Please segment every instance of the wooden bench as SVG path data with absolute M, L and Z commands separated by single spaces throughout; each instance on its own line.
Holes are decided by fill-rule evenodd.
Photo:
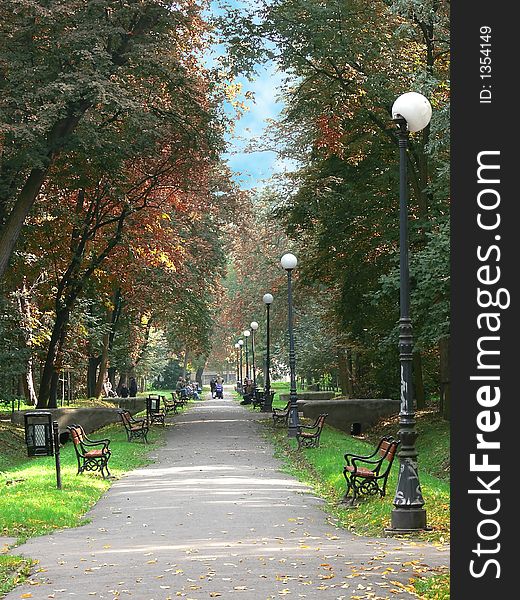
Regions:
M 290 409 L 290 400 L 283 409 L 273 408 L 272 416 L 274 425 L 282 425 L 287 426 L 288 422 L 289 415 Z
M 298 449 L 305 447 L 319 447 L 320 438 L 326 418 L 329 414 L 325 413 L 318 416 L 312 425 L 299 425 L 298 430 L 296 435 L 298 443 Z
M 183 406 L 188 403 L 189 399 L 188 394 L 185 388 L 183 388 L 172 393 L 172 399 L 176 400 L 179 406 Z
M 155 423 L 159 423 L 165 426 L 165 412 L 161 408 L 161 402 L 162 396 L 157 394 L 150 394 L 146 399 L 146 403 L 147 421 L 149 426 Z
M 171 395 L 172 396 L 171 400 L 167 400 L 166 397 L 163 397 L 163 401 L 164 409 L 165 414 L 168 415 L 173 412 L 173 414 L 178 414 L 178 409 L 183 407 L 187 403 L 178 397 L 175 392 L 172 392 Z
M 343 501 L 354 504 L 359 495 L 364 495 L 371 496 L 379 493 L 381 497 L 385 496 L 387 480 L 400 442 L 389 436 L 385 436 L 380 440 L 376 449 L 371 455 L 364 456 L 348 453 L 344 455 L 347 464 L 344 466 L 343 473 L 347 483 L 347 487 Z M 350 491 L 352 491 L 352 499 L 349 498 Z
M 106 439 L 93 440 L 87 437 L 81 425 L 76 424 L 67 427 L 74 445 L 78 467 L 77 475 L 85 471 L 100 471 L 103 477 L 110 476 L 108 464 L 111 454 L 109 447 L 110 440 Z
M 144 439 L 145 443 L 148 443 L 147 436 L 149 429 L 146 419 L 134 419 L 131 414 L 128 410 L 120 410 L 119 413 L 127 434 L 128 441 L 131 441 L 135 438 L 140 438 Z

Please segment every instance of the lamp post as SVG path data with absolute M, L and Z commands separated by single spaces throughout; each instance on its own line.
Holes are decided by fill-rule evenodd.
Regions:
M 263 301 L 266 307 L 266 349 L 265 372 L 264 401 L 262 408 L 262 412 L 272 412 L 272 405 L 270 383 L 270 306 L 273 301 L 273 297 L 269 292 L 263 295 Z
M 250 325 L 252 334 L 251 336 L 252 358 L 252 366 L 253 384 L 253 388 L 256 394 L 256 382 L 255 359 L 255 333 L 259 326 L 259 325 L 256 321 L 252 321 Z
M 239 356 L 240 346 L 238 342 L 234 344 L 236 357 L 236 389 L 237 393 L 239 391 L 238 387 L 239 377 Z
M 237 392 L 241 393 L 243 389 L 243 365 L 242 356 L 244 341 L 240 338 L 237 343 L 238 343 L 240 350 L 240 388 Z
M 286 253 L 281 259 L 281 265 L 286 270 L 288 278 L 288 322 L 289 344 L 290 391 L 289 421 L 288 428 L 288 437 L 296 437 L 299 425 L 299 421 L 297 405 L 296 380 L 295 373 L 295 353 L 294 346 L 293 323 L 292 290 L 292 272 L 297 264 L 297 259 L 292 253 Z
M 250 378 L 250 374 L 248 358 L 248 339 L 251 334 L 251 331 L 247 329 L 243 331 L 243 334 L 245 338 L 245 351 L 246 371 L 246 378 L 248 379 Z
M 400 370 L 401 377 L 400 392 L 399 438 L 402 444 L 398 455 L 400 463 L 399 475 L 391 518 L 391 531 L 412 531 L 426 528 L 426 513 L 420 485 L 417 467 L 417 452 L 415 444 L 418 435 L 415 428 L 416 424 L 413 403 L 412 378 L 412 363 L 413 339 L 410 315 L 410 300 L 408 240 L 407 152 L 409 132 L 416 132 L 425 128 L 430 122 L 432 111 L 429 101 L 423 96 L 415 92 L 409 92 L 398 97 L 392 108 L 392 117 L 397 126 L 400 160 L 400 303 L 399 338 Z

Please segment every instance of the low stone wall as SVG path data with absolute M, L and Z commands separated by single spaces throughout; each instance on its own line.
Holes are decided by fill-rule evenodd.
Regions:
M 132 415 L 136 413 L 140 412 L 146 409 L 146 402 L 145 398 L 139 397 L 105 397 L 102 401 L 108 402 L 112 402 L 119 408 L 130 411 Z
M 122 422 L 121 421 L 117 408 L 106 408 L 102 407 L 92 408 L 67 408 L 47 409 L 41 409 L 52 414 L 52 420 L 58 422 L 60 441 L 63 443 L 68 440 L 68 433 L 67 426 L 75 424 L 81 425 L 87 434 L 92 432 L 110 423 Z M 15 411 L 12 416 L 11 420 L 13 424 L 23 427 L 25 427 L 24 414 L 32 412 L 31 409 L 26 411 Z
M 335 394 L 333 391 L 308 391 L 304 392 L 298 392 L 297 395 L 299 401 L 307 402 L 308 401 L 325 401 L 334 398 Z M 290 395 L 291 394 L 285 393 L 279 396 L 281 401 L 285 402 L 285 403 L 289 401 Z
M 298 402 L 299 409 L 303 412 L 304 417 L 315 419 L 320 413 L 328 413 L 326 423 L 343 431 L 350 433 L 352 423 L 360 423 L 362 431 L 375 424 L 380 418 L 398 414 L 400 409 L 400 404 L 398 400 L 388 399 L 330 399 L 332 400 L 309 401 Z

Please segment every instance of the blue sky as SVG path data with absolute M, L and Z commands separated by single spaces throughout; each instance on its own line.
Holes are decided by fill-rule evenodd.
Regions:
M 248 146 L 255 146 L 262 137 L 269 121 L 277 118 L 283 106 L 277 99 L 279 88 L 282 83 L 282 74 L 278 73 L 273 65 L 267 65 L 258 68 L 258 75 L 253 82 L 242 79 L 237 80 L 242 84 L 243 95 L 248 91 L 253 93 L 253 100 L 245 100 L 248 109 L 236 123 L 235 130 L 232 135 L 228 137 L 230 150 L 224 157 L 234 172 L 243 189 L 249 189 L 253 187 L 262 187 L 264 180 L 283 169 L 283 163 L 274 151 L 248 151 Z
M 227 137 L 229 144 L 229 152 L 224 155 L 224 159 L 235 173 L 235 179 L 243 189 L 261 188 L 265 185 L 265 181 L 274 174 L 282 172 L 285 168 L 285 162 L 280 160 L 274 151 L 260 151 L 252 152 L 247 150 L 248 146 L 254 146 L 262 137 L 266 129 L 268 120 L 277 119 L 283 107 L 282 103 L 277 99 L 283 81 L 283 74 L 277 71 L 275 64 L 257 65 L 257 74 L 253 82 L 243 78 L 237 78 L 236 83 L 240 83 L 242 87 L 242 95 L 239 99 L 244 101 L 248 109 L 236 123 L 234 132 Z M 219 0 L 212 0 L 211 5 L 211 13 L 216 14 L 222 14 L 222 10 L 219 5 Z M 227 0 L 229 4 L 235 7 L 247 6 L 248 2 L 241 0 Z M 214 50 L 214 57 L 223 52 L 223 48 L 217 46 Z M 244 99 L 246 92 L 252 92 L 253 100 Z M 233 111 L 232 107 L 228 107 L 229 112 Z

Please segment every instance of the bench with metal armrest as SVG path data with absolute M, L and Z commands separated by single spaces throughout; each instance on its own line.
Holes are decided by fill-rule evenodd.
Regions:
M 100 471 L 103 477 L 110 476 L 108 464 L 111 454 L 109 447 L 110 439 L 101 439 L 97 440 L 91 439 L 86 435 L 81 425 L 75 424 L 67 427 L 74 445 L 77 460 L 78 468 L 77 474 L 90 471 Z
M 365 495 L 369 496 L 379 494 L 382 498 L 386 493 L 387 480 L 400 442 L 389 436 L 385 436 L 379 441 L 378 445 L 372 454 L 364 456 L 348 453 L 344 455 L 347 464 L 344 466 L 343 473 L 346 480 L 347 487 L 343 501 L 350 501 L 353 505 L 359 495 Z M 352 499 L 349 498 L 349 494 L 352 490 Z
M 325 421 L 328 414 L 324 413 L 325 414 L 320 414 L 312 425 L 299 425 L 296 436 L 298 443 L 298 449 L 305 447 L 319 447 L 320 439 Z
M 272 416 L 273 418 L 273 423 L 276 425 L 283 425 L 287 426 L 288 422 L 289 415 L 290 409 L 290 400 L 283 409 L 273 408 Z
M 178 409 L 185 405 L 183 402 L 179 401 L 175 393 L 173 391 L 171 400 L 167 399 L 164 395 L 163 400 L 164 411 L 167 416 L 171 413 L 176 414 L 178 413 Z
M 146 419 L 134 419 L 128 410 L 120 410 L 119 413 L 127 434 L 128 441 L 131 441 L 135 438 L 142 438 L 147 444 L 147 434 L 149 430 L 148 424 Z

